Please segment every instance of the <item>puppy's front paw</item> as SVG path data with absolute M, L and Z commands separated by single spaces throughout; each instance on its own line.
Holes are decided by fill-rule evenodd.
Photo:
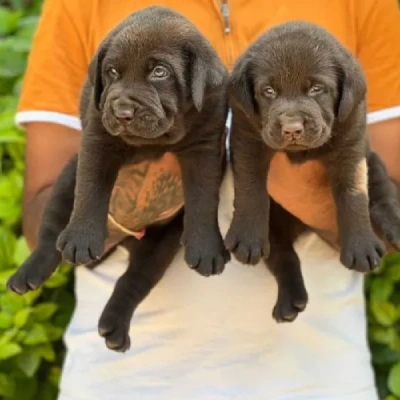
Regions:
M 103 312 L 101 316 L 99 321 L 98 328 L 99 335 L 105 338 L 106 346 L 110 349 L 119 352 L 126 352 L 130 347 L 129 327 L 130 323 L 130 319 L 122 312 L 117 313 L 113 312 L 106 308 Z
M 367 273 L 372 271 L 380 265 L 381 258 L 383 257 L 385 250 L 384 244 L 380 240 L 376 238 L 374 234 L 370 233 L 365 235 L 351 236 L 342 242 L 340 260 L 343 265 L 352 270 L 355 270 L 362 273 Z
M 280 288 L 278 290 L 278 298 L 273 310 L 272 314 L 274 319 L 279 323 L 286 322 L 291 322 L 295 320 L 300 312 L 304 311 L 308 302 L 308 295 L 306 290 L 303 284 L 296 284 L 288 287 Z
M 225 267 L 225 265 L 230 259 L 230 253 L 226 250 L 221 236 L 218 232 L 213 234 L 205 235 L 201 238 L 194 235 L 182 235 L 182 243 L 185 247 L 185 260 L 189 267 L 197 271 L 200 275 L 208 277 L 212 275 L 217 275 L 222 273 Z
M 263 232 L 255 227 L 254 230 L 242 229 L 241 224 L 233 222 L 227 233 L 225 240 L 225 245 L 228 250 L 232 252 L 238 261 L 244 264 L 256 265 L 262 258 L 266 258 L 269 254 L 269 241 L 267 232 Z
M 57 242 L 57 248 L 62 254 L 64 259 L 69 262 L 77 265 L 86 264 L 101 257 L 104 251 L 104 242 L 107 234 L 101 229 L 96 228 L 81 227 L 72 225 L 68 225 L 67 227 L 60 235 Z
M 40 247 L 33 251 L 29 257 L 20 267 L 15 274 L 10 277 L 7 283 L 7 287 L 14 292 L 22 295 L 29 291 L 38 289 L 48 279 L 58 266 L 61 260 L 61 255 L 55 248 L 53 243 L 53 247 Z

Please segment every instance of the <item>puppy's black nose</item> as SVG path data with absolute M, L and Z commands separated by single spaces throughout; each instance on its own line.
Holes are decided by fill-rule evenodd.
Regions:
M 132 120 L 134 115 L 134 111 L 130 109 L 115 109 L 114 112 L 115 117 L 122 122 L 128 122 Z
M 295 139 L 299 137 L 304 134 L 304 126 L 302 122 L 287 122 L 289 123 L 284 123 L 282 126 L 282 133 L 286 138 L 291 139 Z

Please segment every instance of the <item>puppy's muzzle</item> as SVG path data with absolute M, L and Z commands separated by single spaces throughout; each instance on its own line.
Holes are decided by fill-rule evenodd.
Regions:
M 286 121 L 281 121 L 281 132 L 283 137 L 286 142 L 291 143 L 296 143 L 303 138 L 305 132 L 303 119 L 299 118 L 286 119 Z
M 122 135 L 128 135 L 152 138 L 163 134 L 163 126 L 166 121 L 166 115 L 160 104 L 147 104 L 148 102 L 141 102 L 127 96 L 120 96 L 109 100 L 109 118 L 105 116 L 105 120 L 110 127 L 109 132 L 115 136 Z
M 120 124 L 127 124 L 131 122 L 133 118 L 134 114 L 134 109 L 126 108 L 120 108 L 114 109 L 113 107 L 113 112 L 115 117 Z

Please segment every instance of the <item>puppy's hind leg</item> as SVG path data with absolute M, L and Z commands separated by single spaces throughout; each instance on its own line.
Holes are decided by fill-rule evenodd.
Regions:
M 294 240 L 305 228 L 303 224 L 278 204 L 271 197 L 270 214 L 270 253 L 266 263 L 269 269 L 276 279 L 278 287 L 278 298 L 273 310 L 273 317 L 278 322 L 290 322 L 296 319 L 297 315 L 305 309 L 308 301 L 308 295 L 305 286 L 301 270 L 300 260 L 293 246 Z
M 107 347 L 114 351 L 124 352 L 130 348 L 129 327 L 134 311 L 161 279 L 180 247 L 180 240 L 183 230 L 183 214 L 181 213 L 166 225 L 147 228 L 145 236 L 140 240 L 130 237 L 126 239 L 123 244 L 129 251 L 130 258 L 127 270 L 118 280 L 111 296 L 100 318 L 98 327 L 100 335 L 105 338 Z
M 31 290 L 34 290 L 41 286 L 52 274 L 56 270 L 62 259 L 61 253 L 56 248 L 56 242 L 60 233 L 68 224 L 73 207 L 75 182 L 76 182 L 77 156 L 75 156 L 70 159 L 52 188 L 52 192 L 44 211 L 38 233 L 38 242 L 37 246 L 28 258 L 10 278 L 7 284 L 8 288 L 19 294 L 23 294 Z
M 400 251 L 400 207 L 398 194 L 395 184 L 391 181 L 385 166 L 381 158 L 376 153 L 371 152 L 367 159 L 368 173 L 369 177 L 368 181 L 369 203 L 370 212 L 372 223 L 381 232 L 383 236 L 396 250 Z

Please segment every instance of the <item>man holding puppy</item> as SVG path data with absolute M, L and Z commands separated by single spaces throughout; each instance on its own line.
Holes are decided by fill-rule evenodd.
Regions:
M 63 371 L 60 400 L 191 399 L 298 399 L 377 400 L 367 343 L 363 290 L 363 276 L 342 268 L 337 253 L 313 233 L 299 239 L 296 247 L 301 259 L 310 298 L 309 308 L 292 324 L 275 324 L 271 312 L 276 296 L 276 283 L 262 264 L 252 268 L 243 266 L 232 259 L 222 276 L 206 279 L 187 269 L 181 251 L 164 278 L 138 309 L 132 323 L 130 352 L 117 354 L 107 350 L 97 333 L 97 321 L 116 281 L 126 267 L 126 253 L 121 249 L 94 271 L 77 267 L 77 307 L 65 337 L 68 353 Z M 52 184 L 69 158 L 76 153 L 79 146 L 78 100 L 89 62 L 101 40 L 120 20 L 133 11 L 151 5 L 147 0 L 130 0 L 118 3 L 107 0 L 47 0 L 35 38 L 24 84 L 17 119 L 27 131 L 27 163 L 24 204 L 24 230 L 31 247 L 35 246 L 36 228 Z M 335 9 L 329 1 L 228 1 L 209 0 L 181 2 L 170 0 L 162 3 L 188 17 L 210 41 L 229 68 L 243 51 L 266 29 L 288 20 L 301 19 L 320 24 L 331 32 L 358 57 L 368 80 L 368 118 L 372 147 L 385 161 L 390 175 L 400 183 L 400 169 L 397 162 L 400 146 L 400 47 L 397 42 L 400 32 L 400 19 L 396 0 L 346 0 L 335 2 Z M 144 227 L 173 215 L 183 204 L 180 172 L 174 157 L 169 153 L 161 161 L 127 168 L 120 173 L 110 206 L 110 241 L 116 241 L 128 232 L 139 237 L 145 233 Z M 272 197 L 305 222 L 328 235 L 336 234 L 334 206 L 325 172 L 319 164 L 310 162 L 302 166 L 293 166 L 279 153 L 271 164 L 269 187 Z M 233 194 L 232 177 L 229 170 L 221 190 L 220 223 L 224 235 L 229 225 Z

